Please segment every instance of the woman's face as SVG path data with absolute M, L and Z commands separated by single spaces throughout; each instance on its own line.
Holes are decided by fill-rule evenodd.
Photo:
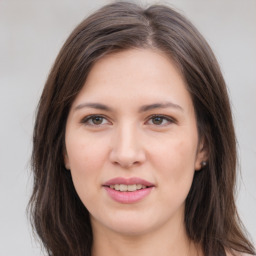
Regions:
M 196 119 L 193 104 L 182 77 L 173 63 L 162 53 L 147 49 L 133 49 L 105 56 L 94 65 L 83 88 L 73 103 L 67 120 L 65 140 L 66 146 L 65 165 L 70 170 L 75 188 L 81 200 L 90 213 L 93 230 L 110 230 L 124 234 L 141 234 L 154 231 L 160 228 L 183 223 L 184 211 L 184 203 L 190 189 L 195 170 L 199 170 L 204 159 L 204 153 L 198 137 Z

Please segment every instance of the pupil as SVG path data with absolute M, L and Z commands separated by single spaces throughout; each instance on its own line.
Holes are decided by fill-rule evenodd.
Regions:
M 94 117 L 92 120 L 94 124 L 101 124 L 102 123 L 102 119 L 104 118 L 100 117 Z
M 158 125 L 162 123 L 163 119 L 162 117 L 155 117 L 154 119 L 153 117 L 153 122 L 154 124 L 158 124 Z

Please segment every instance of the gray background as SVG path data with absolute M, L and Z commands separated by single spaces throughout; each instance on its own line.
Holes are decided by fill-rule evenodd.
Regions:
M 7 256 L 34 256 L 41 255 L 39 246 L 32 236 L 25 212 L 31 189 L 32 180 L 29 173 L 29 161 L 31 150 L 32 132 L 36 106 L 49 70 L 60 48 L 71 31 L 85 16 L 110 1 L 54 0 L 0 0 L 0 153 L 0 256 Z M 230 93 L 239 147 L 239 153 L 241 174 L 237 199 L 238 210 L 245 225 L 252 237 L 256 242 L 256 174 L 255 166 L 256 152 L 256 119 L 255 115 L 256 107 L 256 0 L 171 0 L 160 2 L 170 4 L 187 16 L 193 22 L 206 38 L 212 47 L 221 65 Z M 143 3 L 153 3 L 157 1 L 139 1 Z

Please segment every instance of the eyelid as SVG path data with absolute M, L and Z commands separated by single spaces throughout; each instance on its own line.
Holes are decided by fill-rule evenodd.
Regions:
M 94 124 L 89 124 L 89 121 L 92 120 L 93 117 L 100 117 L 106 120 L 107 120 L 108 123 L 111 123 L 108 118 L 104 115 L 100 114 L 93 114 L 86 116 L 82 118 L 80 122 L 81 124 L 90 126 L 99 127 L 104 125 L 106 124 L 98 124 L 100 125 Z
M 80 122 L 81 124 L 96 127 L 100 127 L 104 125 L 108 125 L 113 123 L 110 120 L 109 122 L 109 118 L 102 114 L 90 114 L 92 115 L 88 115 L 82 118 Z M 158 124 L 160 125 L 154 124 L 148 124 L 150 125 L 160 127 L 166 126 L 175 123 L 177 123 L 177 120 L 174 118 L 170 116 L 161 114 L 155 114 L 151 115 L 147 118 L 145 123 L 147 124 L 148 122 L 154 118 L 159 117 L 167 121 L 169 123 L 165 124 Z M 94 118 L 95 117 L 100 117 L 106 120 L 107 122 L 108 123 L 100 124 L 91 124 L 88 122 Z
M 167 115 L 158 114 L 154 114 L 150 116 L 147 119 L 146 123 L 150 121 L 148 120 L 154 119 L 152 118 L 158 117 L 162 118 L 168 121 L 168 124 L 162 124 L 158 125 L 154 124 L 149 124 L 152 125 L 160 127 L 166 126 L 173 123 L 177 123 L 177 120 L 176 119 L 172 117 Z

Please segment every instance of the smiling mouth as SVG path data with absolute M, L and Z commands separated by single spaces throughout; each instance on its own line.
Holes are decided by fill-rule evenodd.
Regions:
M 153 186 L 147 186 L 140 184 L 133 184 L 129 185 L 123 184 L 114 184 L 112 185 L 106 186 L 117 191 L 126 192 L 133 192 L 138 190 L 145 189 Z
M 104 183 L 103 186 L 108 195 L 115 201 L 119 203 L 126 204 L 131 204 L 139 202 L 148 196 L 149 196 L 152 190 L 155 186 L 156 185 L 146 180 L 142 179 L 138 177 L 125 178 L 123 177 L 116 177 Z

